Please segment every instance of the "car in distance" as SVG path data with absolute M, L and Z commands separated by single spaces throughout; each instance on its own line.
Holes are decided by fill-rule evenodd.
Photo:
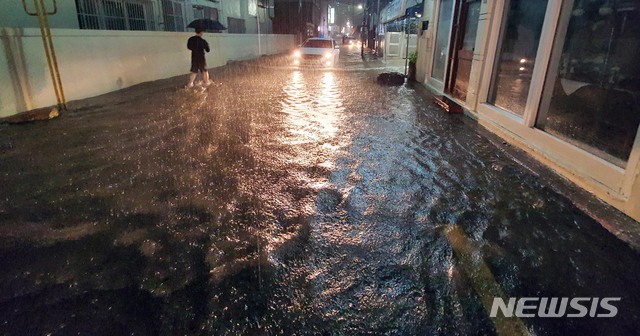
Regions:
M 340 52 L 339 47 L 332 38 L 309 38 L 297 49 L 293 53 L 293 65 L 317 65 L 325 67 L 333 67 L 338 61 Z
M 343 44 L 348 45 L 354 45 L 358 44 L 359 41 L 353 36 L 351 35 L 345 35 L 343 38 Z

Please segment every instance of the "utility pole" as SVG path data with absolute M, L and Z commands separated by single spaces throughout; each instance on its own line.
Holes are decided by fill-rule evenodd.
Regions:
M 411 25 L 410 20 L 408 26 L 407 24 L 405 29 L 406 31 L 406 41 L 405 60 L 405 65 L 404 70 L 405 78 L 407 75 L 408 64 L 409 56 L 409 50 L 410 32 L 410 28 L 411 30 L 410 23 Z M 405 23 L 407 20 L 409 19 L 405 19 Z
M 375 37 L 375 41 L 376 55 L 380 56 L 379 55 L 379 51 L 380 43 L 379 38 L 380 32 L 378 31 L 380 24 L 380 0 L 377 0 L 377 7 L 376 12 L 377 10 L 376 19 L 376 26 L 374 29 L 376 35 Z
M 364 46 L 365 42 L 366 34 L 364 34 L 366 28 L 365 25 L 365 19 L 363 15 L 363 21 L 360 27 L 360 32 L 361 50 L 361 56 L 364 60 Z
M 367 1 L 366 7 L 363 8 L 362 18 L 362 22 L 360 26 L 360 31 L 361 51 L 361 56 L 364 60 L 364 47 L 365 43 L 368 38 L 368 25 L 367 21 L 366 10 L 368 7 L 368 3 Z
M 352 24 L 356 25 L 355 24 L 356 22 L 355 20 L 355 16 L 354 11 L 355 13 L 354 5 L 354 1 L 356 0 L 351 0 L 351 7 L 350 5 L 351 13 L 351 20 Z
M 306 27 L 306 22 L 302 17 L 302 12 L 301 14 L 302 8 L 302 0 L 298 0 L 298 18 L 297 16 L 298 22 L 298 26 L 299 34 L 297 44 L 301 44 L 302 42 L 302 38 L 304 30 L 303 29 L 303 21 L 304 23 L 304 27 Z
M 261 56 L 262 54 L 261 41 L 260 20 L 260 15 L 259 13 L 260 9 L 257 9 L 256 11 L 257 29 L 258 39 L 258 43 L 259 51 L 258 56 Z

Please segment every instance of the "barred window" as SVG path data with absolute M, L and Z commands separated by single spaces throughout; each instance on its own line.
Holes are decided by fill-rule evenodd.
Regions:
M 218 20 L 218 9 L 216 8 L 207 7 L 199 6 L 194 6 L 194 19 L 205 19 Z
M 229 17 L 228 18 L 228 33 L 238 33 L 242 34 L 246 33 L 245 21 L 244 19 L 240 19 Z
M 127 3 L 126 5 L 128 16 L 128 24 L 130 30 L 146 30 L 146 23 L 144 13 L 145 13 L 143 5 L 138 3 Z
M 184 16 L 183 11 L 184 1 L 174 0 L 162 0 L 162 4 L 164 21 L 164 31 L 185 31 L 186 27 L 184 20 Z
M 76 0 L 76 4 L 77 8 L 79 24 L 80 29 L 100 29 L 100 19 L 98 7 L 98 3 L 96 1 L 80 0 Z
M 155 28 L 152 2 L 149 0 L 76 0 L 76 4 L 80 29 L 117 30 L 152 30 Z
M 123 4 L 115 1 L 104 1 L 105 17 L 106 30 L 126 30 L 126 22 Z

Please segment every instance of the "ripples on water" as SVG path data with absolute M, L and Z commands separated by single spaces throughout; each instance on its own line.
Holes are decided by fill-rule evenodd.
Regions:
M 178 90 L 169 82 L 128 90 L 129 98 L 112 94 L 113 104 L 74 111 L 55 122 L 0 129 L 0 139 L 7 144 L 0 153 L 3 191 L 0 206 L 1 287 L 0 292 L 0 330 L 6 334 L 43 333 L 136 334 L 427 334 L 448 335 L 493 334 L 495 330 L 444 232 L 456 225 L 475 243 L 475 258 L 486 261 L 503 291 L 514 296 L 622 296 L 630 299 L 621 323 L 606 326 L 622 335 L 638 322 L 637 291 L 638 256 L 535 177 L 522 169 L 457 116 L 445 115 L 408 87 L 392 88 L 376 86 L 373 72 L 309 71 L 230 67 L 221 79 L 223 86 L 203 91 Z M 530 328 L 535 334 L 573 334 L 604 328 L 597 322 L 531 321 Z

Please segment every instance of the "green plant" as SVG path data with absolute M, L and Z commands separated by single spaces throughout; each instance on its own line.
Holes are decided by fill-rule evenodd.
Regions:
M 409 63 L 411 64 L 415 64 L 417 63 L 417 59 L 418 55 L 417 52 L 413 52 L 409 54 Z

